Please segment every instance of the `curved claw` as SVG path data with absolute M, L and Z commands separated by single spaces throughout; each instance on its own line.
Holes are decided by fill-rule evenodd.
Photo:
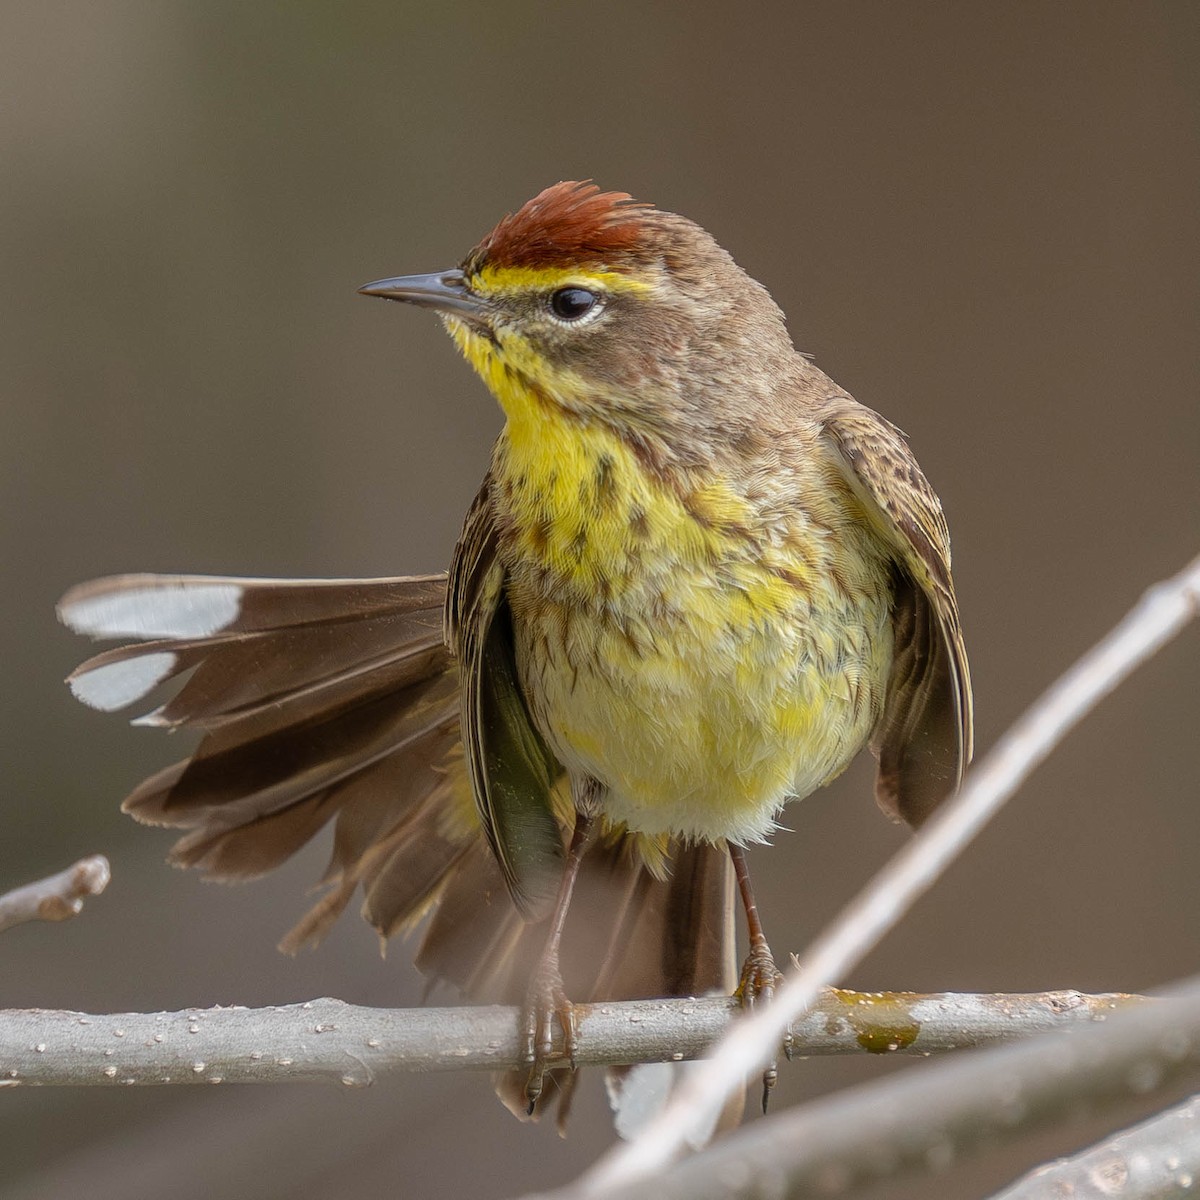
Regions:
M 560 976 L 554 967 L 544 967 L 535 977 L 527 996 L 523 1014 L 524 1060 L 529 1067 L 529 1075 L 525 1086 L 526 1112 L 532 1118 L 542 1092 L 547 1065 L 554 1057 L 554 1027 L 556 1020 L 563 1033 L 563 1051 L 573 1071 L 576 1067 L 578 1030 L 573 1006 L 565 994 Z
M 567 911 L 582 857 L 587 843 L 592 820 L 586 807 L 577 809 L 575 823 L 547 940 L 528 992 L 523 1010 L 524 1058 L 530 1069 L 524 1091 L 527 1115 L 532 1118 L 543 1090 L 545 1073 L 553 1052 L 553 1023 L 556 1018 L 563 1032 L 565 1054 L 573 1071 L 576 1065 L 577 1027 L 573 1008 L 565 993 L 559 965 L 559 949 Z M 593 781 L 583 781 L 579 797 L 585 800 L 598 785 Z
M 742 969 L 739 985 L 735 993 L 746 1012 L 753 1012 L 760 1006 L 770 1004 L 783 978 L 768 947 L 764 941 L 754 943 Z M 767 1113 L 770 1093 L 778 1081 L 777 1060 L 773 1059 L 765 1069 L 762 1077 L 763 1083 L 762 1110 Z M 784 1053 L 790 1060 L 792 1045 L 790 1033 L 784 1043 Z

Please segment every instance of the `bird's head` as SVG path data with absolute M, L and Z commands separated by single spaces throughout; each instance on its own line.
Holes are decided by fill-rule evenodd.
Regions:
M 779 311 L 763 287 L 746 275 L 708 233 L 692 221 L 585 181 L 554 184 L 506 217 L 453 270 L 388 279 L 363 286 L 362 293 L 433 308 L 439 313 L 454 339 L 513 420 L 523 419 L 542 405 L 670 441 L 681 424 L 694 434 L 707 429 L 713 434 L 751 418 L 756 393 L 769 394 L 797 359 Z

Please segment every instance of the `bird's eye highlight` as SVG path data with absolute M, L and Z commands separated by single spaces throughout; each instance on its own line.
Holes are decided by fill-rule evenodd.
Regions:
M 594 292 L 578 287 L 566 287 L 554 291 L 549 298 L 550 309 L 557 318 L 566 321 L 575 321 L 581 319 L 595 308 L 599 298 Z

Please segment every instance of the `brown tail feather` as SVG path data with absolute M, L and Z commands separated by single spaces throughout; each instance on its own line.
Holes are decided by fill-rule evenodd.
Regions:
M 512 946 L 529 927 L 520 918 L 509 897 L 500 869 L 483 838 L 476 836 L 456 871 L 448 877 L 438 903 L 414 960 L 418 968 L 434 982 L 445 981 L 470 998 L 519 1004 L 521 997 L 514 997 L 510 977 L 513 964 Z
M 224 829 L 215 821 L 202 824 L 178 840 L 170 851 L 169 860 L 175 866 L 198 869 L 211 879 L 223 881 L 243 881 L 258 877 L 279 866 L 300 849 L 326 824 L 337 810 L 335 802 L 328 791 L 323 791 L 260 818 Z
M 319 942 L 361 886 L 363 917 L 386 938 L 433 912 L 415 962 L 431 979 L 448 981 L 473 999 L 521 1004 L 546 935 L 545 923 L 528 924 L 518 915 L 473 809 L 459 749 L 457 672 L 439 640 L 444 577 L 327 583 L 129 576 L 74 588 L 60 606 L 63 619 L 85 633 L 147 639 L 95 656 L 71 676 L 78 695 L 107 709 L 131 704 L 160 684 L 190 672 L 182 686 L 146 723 L 204 731 L 194 755 L 146 780 L 124 803 L 137 820 L 184 829 L 171 860 L 223 880 L 248 879 L 281 864 L 330 820 L 336 821 L 331 859 L 322 881 L 325 893 L 280 944 L 288 952 Z M 586 855 L 566 927 L 562 964 L 566 993 L 581 1002 L 733 989 L 732 872 L 723 847 L 677 847 L 669 878 L 655 879 L 627 839 L 611 834 Z M 499 1077 L 496 1090 L 524 1116 L 523 1073 Z M 558 1071 L 539 1108 L 560 1096 L 562 1120 L 572 1083 Z
M 566 993 L 578 1002 L 731 992 L 736 982 L 732 872 L 725 848 L 702 845 L 676 847 L 670 877 L 656 880 L 622 837 L 592 848 L 584 858 L 564 935 L 561 965 Z M 523 925 L 508 899 L 502 875 L 483 844 L 477 843 L 448 880 L 415 961 L 422 971 L 452 983 L 476 1000 L 522 1004 L 528 982 L 546 935 L 546 922 Z M 561 1125 L 574 1081 L 569 1071 L 552 1071 L 533 1116 L 536 1120 L 558 1099 Z M 526 1118 L 525 1072 L 513 1071 L 495 1077 L 496 1092 L 515 1116 Z
M 58 607 L 64 622 L 95 637 L 139 637 L 145 640 L 97 655 L 74 672 L 70 681 L 81 698 L 108 708 L 128 706 L 173 677 L 189 673 L 181 687 L 146 723 L 203 730 L 204 737 L 192 757 L 147 779 L 124 803 L 137 820 L 189 830 L 173 849 L 172 860 L 222 879 L 248 878 L 275 867 L 336 815 L 337 833 L 327 883 L 350 883 L 341 905 L 326 897 L 325 908 L 340 910 L 358 882 L 386 874 L 382 849 L 370 849 L 392 837 L 443 778 L 437 769 L 457 738 L 457 678 L 440 636 L 446 576 L 350 581 L 278 581 L 199 577 L 134 575 L 101 580 L 72 589 Z M 393 887 L 394 902 L 378 891 L 371 907 L 381 926 L 392 926 L 404 900 Z
M 240 732 L 253 725 L 258 733 L 312 719 L 368 696 L 393 691 L 448 669 L 449 660 L 438 633 L 428 632 L 401 645 L 339 665 L 335 671 L 316 674 L 323 666 L 314 662 L 310 679 L 303 668 L 314 647 L 296 648 L 298 630 L 279 634 L 258 635 L 224 647 L 220 656 L 211 656 L 193 672 L 175 697 L 140 723 L 171 728 L 182 726 L 213 729 L 236 723 Z M 246 681 L 260 673 L 267 642 L 281 644 L 269 646 L 273 679 L 259 678 L 251 688 Z M 370 631 L 380 637 L 394 636 L 394 623 L 386 622 L 383 628 Z M 322 639 L 345 632 L 337 627 L 319 629 Z M 365 621 L 354 631 L 355 637 L 364 632 Z
M 731 994 L 737 982 L 734 919 L 734 883 L 730 857 L 724 847 L 694 845 L 677 847 L 672 857 L 671 877 L 659 882 L 644 871 L 639 890 L 614 948 L 617 952 L 600 999 L 664 996 L 701 996 L 715 992 Z M 618 1066 L 606 1069 L 609 1096 L 615 1110 L 621 1102 L 630 1068 Z M 715 1128 L 728 1129 L 740 1122 L 743 1098 L 739 1092 L 728 1101 Z M 626 945 L 638 948 L 631 954 L 625 951 Z
M 466 819 L 447 820 L 464 803 L 455 795 L 456 782 L 441 765 L 453 749 L 458 729 L 449 724 L 434 737 L 384 759 L 350 779 L 335 792 L 338 813 L 330 861 L 320 883 L 328 892 L 281 941 L 282 950 L 294 954 L 302 945 L 318 945 L 361 884 L 364 894 L 362 915 L 385 938 L 409 925 L 423 914 L 441 886 L 444 874 L 478 835 Z
M 425 609 L 440 610 L 445 598 L 446 574 L 345 580 L 285 580 L 211 576 L 134 574 L 106 577 L 73 586 L 58 603 L 59 617 L 75 631 L 99 638 L 147 639 L 227 635 L 359 619 L 378 613 L 407 613 Z
M 394 693 L 375 697 L 322 718 L 241 741 L 236 726 L 209 733 L 181 771 L 170 770 L 149 779 L 129 796 L 123 807 L 138 819 L 155 824 L 195 824 L 185 816 L 193 812 L 201 819 L 219 819 L 224 823 L 257 818 L 348 780 L 363 769 L 405 749 L 419 749 L 456 723 L 456 682 L 452 675 L 442 675 Z

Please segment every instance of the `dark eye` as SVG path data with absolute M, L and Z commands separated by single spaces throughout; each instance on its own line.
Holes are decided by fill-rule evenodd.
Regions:
M 574 321 L 580 319 L 593 309 L 599 300 L 596 294 L 586 289 L 577 287 L 565 287 L 552 293 L 549 300 L 550 307 L 555 316 L 565 321 Z

